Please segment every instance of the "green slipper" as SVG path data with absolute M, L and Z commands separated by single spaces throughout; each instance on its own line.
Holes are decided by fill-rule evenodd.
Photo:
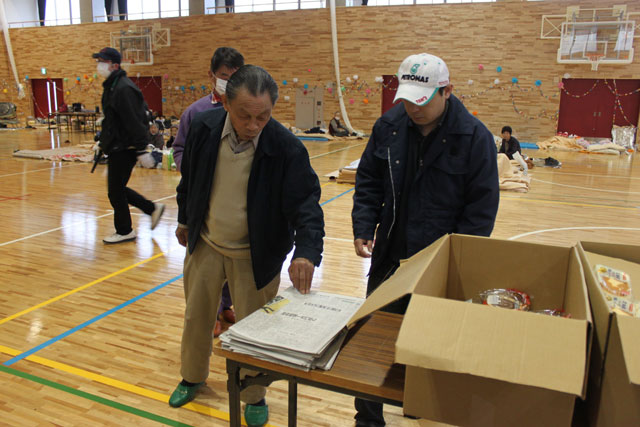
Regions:
M 176 388 L 170 397 L 169 402 L 170 407 L 180 407 L 187 403 L 191 401 L 195 398 L 197 391 L 205 382 L 201 382 L 192 386 L 187 386 L 180 383 Z
M 246 404 L 244 412 L 245 420 L 248 427 L 262 427 L 267 423 L 268 419 L 268 405 L 259 405 L 261 406 Z

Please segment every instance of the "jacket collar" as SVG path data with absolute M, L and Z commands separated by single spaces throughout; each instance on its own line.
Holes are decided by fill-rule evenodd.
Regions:
M 273 156 L 275 152 L 274 141 L 276 141 L 275 134 L 279 123 L 272 117 L 263 129 L 259 138 L 256 150 L 256 154 L 262 152 L 269 156 Z M 225 121 L 228 113 L 222 108 L 218 108 L 216 109 L 206 110 L 211 113 L 205 116 L 203 123 L 213 132 L 221 135 L 223 130 Z
M 471 115 L 463 104 L 452 94 L 449 99 L 448 107 L 448 111 L 444 119 L 443 127 L 448 134 L 473 134 L 474 123 L 476 119 Z M 380 118 L 382 122 L 400 127 L 407 126 L 410 120 L 401 102 L 387 112 Z
M 118 70 L 113 71 L 109 76 L 103 83 L 103 87 L 107 88 L 111 86 L 116 80 L 123 76 L 126 76 L 126 71 L 122 69 L 118 69 Z

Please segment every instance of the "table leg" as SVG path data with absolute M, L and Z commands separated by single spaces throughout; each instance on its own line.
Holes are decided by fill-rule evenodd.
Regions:
M 240 369 L 239 365 L 227 358 L 226 364 L 228 376 L 227 387 L 229 395 L 229 403 L 230 425 L 232 427 L 241 427 L 240 402 L 240 375 L 239 373 Z
M 289 381 L 289 388 L 288 393 L 289 397 L 288 408 L 288 427 L 296 427 L 297 423 L 297 382 L 295 378 L 291 378 Z

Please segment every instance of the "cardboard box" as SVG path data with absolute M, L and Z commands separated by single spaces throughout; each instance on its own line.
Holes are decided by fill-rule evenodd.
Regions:
M 396 362 L 407 365 L 405 385 L 404 413 L 443 423 L 466 426 L 535 426 L 570 425 L 576 397 L 584 396 L 592 332 L 588 298 L 581 265 L 576 248 L 560 247 L 460 235 L 447 235 L 404 262 L 394 275 L 370 295 L 352 321 L 361 318 L 406 294 L 413 294 L 396 343 Z M 494 288 L 516 288 L 532 296 L 532 310 L 562 308 L 573 318 L 561 318 L 465 302 L 482 291 Z
M 585 273 L 585 277 L 590 297 L 595 330 L 595 342 L 589 378 L 588 403 L 590 424 L 594 426 L 623 426 L 640 425 L 640 319 L 612 312 L 608 305 L 595 274 L 594 265 L 600 264 L 624 271 L 630 276 L 632 288 L 637 300 L 640 293 L 640 246 L 621 245 L 587 242 L 581 242 L 578 248 Z

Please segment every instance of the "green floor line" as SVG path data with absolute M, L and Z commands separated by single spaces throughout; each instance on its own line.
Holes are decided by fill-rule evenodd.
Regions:
M 0 365 L 0 372 L 4 372 L 16 376 L 47 386 L 90 400 L 104 405 L 167 425 L 179 427 L 192 427 L 189 425 L 173 420 L 142 410 L 126 405 L 107 399 L 82 391 L 39 377 L 11 368 Z

